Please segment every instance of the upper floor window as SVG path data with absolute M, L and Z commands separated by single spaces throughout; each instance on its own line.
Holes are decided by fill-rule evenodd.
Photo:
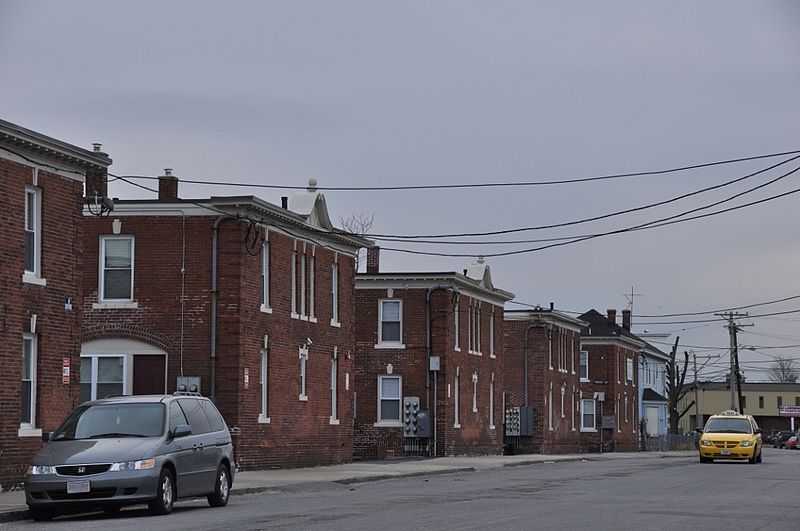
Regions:
M 402 345 L 402 301 L 395 299 L 388 299 L 386 300 L 381 300 L 379 304 L 379 336 L 378 340 L 379 344 L 393 344 Z
M 489 349 L 491 358 L 496 356 L 495 351 L 495 311 L 494 307 L 492 307 L 490 319 L 489 340 Z
M 24 253 L 25 273 L 36 277 L 40 277 L 41 251 L 41 189 L 29 187 L 25 189 L 24 236 Z
M 338 299 L 339 287 L 339 274 L 338 263 L 333 263 L 331 267 L 331 305 L 332 303 L 331 312 L 331 325 L 335 326 L 339 325 L 339 303 Z
M 589 362 L 588 351 L 580 351 L 580 368 L 579 366 L 580 373 L 580 381 L 589 381 L 589 371 L 588 366 Z
M 269 242 L 265 241 L 262 246 L 261 255 L 261 267 L 262 293 L 261 302 L 262 310 L 267 311 L 270 309 L 270 247 Z
M 291 289 L 291 313 L 292 317 L 298 317 L 297 308 L 297 256 L 298 254 L 296 249 L 293 249 L 291 257 L 291 273 L 290 271 L 291 283 L 290 285 Z
M 460 351 L 460 297 L 457 293 L 455 296 L 454 311 L 454 350 Z
M 100 277 L 100 299 L 104 301 L 114 300 L 123 301 L 133 299 L 134 259 L 134 238 L 130 236 L 103 236 L 101 240 L 101 253 L 100 260 L 101 266 Z
M 633 360 L 630 358 L 626 358 L 626 375 L 627 379 L 630 383 L 634 381 L 634 369 Z

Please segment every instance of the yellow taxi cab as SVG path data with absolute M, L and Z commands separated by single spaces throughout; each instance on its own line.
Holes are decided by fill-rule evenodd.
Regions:
M 717 415 L 711 416 L 702 430 L 698 429 L 701 435 L 699 442 L 699 458 L 701 463 L 709 463 L 715 459 L 738 460 L 748 460 L 750 464 L 760 463 L 762 459 L 762 431 L 752 416 L 741 414 L 734 410 L 726 410 Z

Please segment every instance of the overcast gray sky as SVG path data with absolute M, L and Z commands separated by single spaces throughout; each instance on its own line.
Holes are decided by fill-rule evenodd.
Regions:
M 158 175 L 167 166 L 183 179 L 301 185 L 314 176 L 321 186 L 365 186 L 540 181 L 655 169 L 799 149 L 800 95 L 800 3 L 794 1 L 546 2 L 388 2 L 30 1 L 4 0 L 0 5 L 0 117 L 80 146 L 102 141 L 117 174 Z M 687 313 L 774 300 L 799 294 L 800 248 L 797 244 L 798 194 L 713 217 L 514 256 L 489 258 L 495 284 L 516 294 L 518 301 L 576 311 L 626 307 L 624 293 L 636 290 L 634 314 Z M 686 172 L 570 185 L 411 192 L 326 192 L 332 218 L 375 212 L 372 233 L 404 235 L 479 232 L 564 222 L 648 204 L 746 175 L 787 157 Z M 654 209 L 561 229 L 486 237 L 481 240 L 548 238 L 616 230 L 700 207 L 766 182 L 799 165 L 800 160 L 743 182 Z M 752 319 L 739 343 L 757 346 L 800 345 L 800 313 Z M 680 333 L 682 345 L 726 347 L 729 338 L 721 322 L 645 326 L 664 319 L 634 318 L 634 329 Z M 417 256 L 383 251 L 382 270 L 461 270 L 475 258 Z M 382 242 L 382 246 L 450 253 L 487 254 L 542 245 L 430 245 Z M 253 194 L 278 204 L 285 191 L 182 184 L 181 197 Z M 717 208 L 736 205 L 800 188 L 800 172 Z M 750 380 L 765 377 L 754 370 L 776 353 L 800 358 L 800 347 L 743 353 L 743 365 Z M 119 181 L 110 190 L 121 199 L 153 196 Z M 800 309 L 798 299 L 750 310 L 759 313 Z M 710 377 L 726 363 L 712 360 Z

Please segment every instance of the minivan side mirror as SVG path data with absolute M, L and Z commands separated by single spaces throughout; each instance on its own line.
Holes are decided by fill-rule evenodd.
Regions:
M 171 434 L 173 438 L 183 437 L 192 434 L 190 425 L 182 424 L 184 425 L 177 425 Z
M 42 441 L 46 443 L 53 439 L 54 433 L 55 432 L 49 431 L 42 433 Z
M 703 432 L 703 428 L 701 427 L 696 427 L 694 431 L 700 434 L 704 433 Z
M 755 431 L 756 434 L 761 434 L 763 433 L 763 429 L 759 428 L 758 427 Z

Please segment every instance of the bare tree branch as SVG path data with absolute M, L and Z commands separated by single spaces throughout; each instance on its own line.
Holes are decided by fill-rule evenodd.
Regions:
M 374 222 L 375 212 L 369 215 L 362 213 L 353 213 L 347 218 L 340 216 L 339 221 L 341 228 L 350 233 L 358 236 L 363 237 L 369 232 Z M 358 272 L 361 261 L 362 250 L 360 250 L 356 256 L 355 261 L 355 268 Z
M 770 381 L 782 383 L 796 383 L 800 377 L 800 370 L 792 359 L 778 355 L 771 366 L 768 374 Z

